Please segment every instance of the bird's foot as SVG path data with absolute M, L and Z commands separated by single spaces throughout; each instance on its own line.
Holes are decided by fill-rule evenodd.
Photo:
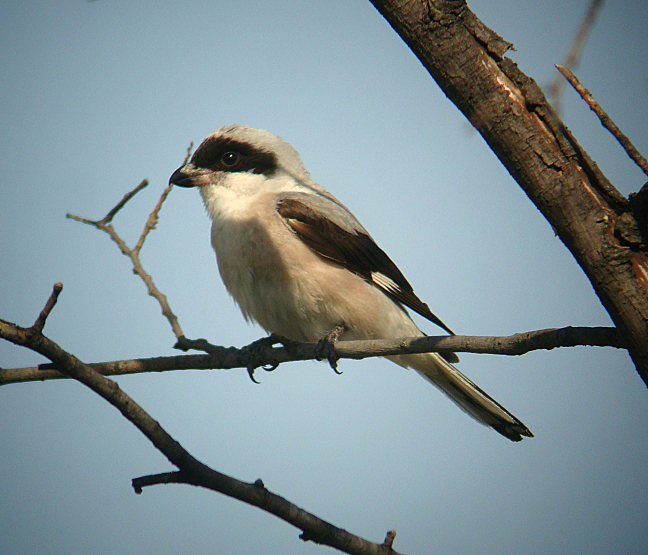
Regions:
M 256 384 L 260 383 L 255 379 L 254 374 L 255 369 L 260 367 L 267 371 L 274 371 L 279 365 L 279 363 L 267 363 L 268 351 L 274 345 L 278 343 L 282 343 L 282 338 L 272 333 L 270 336 L 259 339 L 240 349 L 242 355 L 245 361 L 248 374 L 251 380 Z
M 337 362 L 339 358 L 335 351 L 335 344 L 340 336 L 346 329 L 344 325 L 338 325 L 329 331 L 316 345 L 314 351 L 315 359 L 320 360 L 327 359 L 331 367 L 336 374 L 342 374 L 337 369 Z

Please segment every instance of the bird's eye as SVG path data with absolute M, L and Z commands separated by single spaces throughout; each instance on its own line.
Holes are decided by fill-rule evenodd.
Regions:
M 225 152 L 221 158 L 221 162 L 227 167 L 232 167 L 237 164 L 240 159 L 240 155 L 236 152 Z

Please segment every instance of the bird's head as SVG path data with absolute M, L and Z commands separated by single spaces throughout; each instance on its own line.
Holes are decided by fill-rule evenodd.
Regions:
M 218 186 L 233 189 L 252 186 L 258 187 L 264 181 L 282 174 L 287 174 L 297 181 L 306 184 L 311 182 L 310 176 L 306 170 L 297 151 L 289 144 L 279 137 L 267 131 L 239 125 L 230 125 L 217 130 L 205 139 L 194 153 L 189 163 L 177 169 L 172 175 L 169 182 L 182 187 L 193 187 Z

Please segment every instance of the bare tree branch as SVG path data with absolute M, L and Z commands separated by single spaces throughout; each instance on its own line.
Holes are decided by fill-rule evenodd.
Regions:
M 628 155 L 641 169 L 648 177 L 648 162 L 644 156 L 639 152 L 630 140 L 620 129 L 596 101 L 590 91 L 583 86 L 569 68 L 556 65 L 556 67 L 578 93 L 600 120 L 602 125 L 616 138 Z
M 549 350 L 562 347 L 589 346 L 624 348 L 623 340 L 616 328 L 604 327 L 567 327 L 556 329 L 547 329 L 499 337 L 461 336 L 432 336 L 383 340 L 349 341 L 337 341 L 334 346 L 336 357 L 343 359 L 362 359 L 371 357 L 444 351 L 517 356 L 536 350 Z M 87 365 L 97 372 L 105 376 L 125 375 L 149 372 L 162 372 L 178 370 L 226 370 L 240 368 L 252 369 L 260 367 L 274 369 L 282 363 L 316 359 L 316 343 L 285 342 L 286 346 L 274 347 L 270 341 L 259 341 L 241 349 L 212 345 L 201 339 L 196 344 L 208 353 L 94 363 Z M 0 386 L 12 383 L 67 378 L 67 372 L 60 373 L 52 364 L 43 364 L 36 367 L 9 369 L 0 369 Z M 8 338 L 2 326 L 9 323 L 0 320 L 0 337 Z
M 146 222 L 145 226 L 136 245 L 133 249 L 133 254 L 137 257 L 139 257 L 139 253 L 149 232 L 157 226 L 159 212 L 163 203 L 173 187 L 173 184 L 169 184 L 164 190 L 161 196 Z
M 139 253 L 148 234 L 157 225 L 159 212 L 168 195 L 173 187 L 173 184 L 169 184 L 163 192 L 155 207 L 147 220 L 146 224 L 138 241 L 133 250 L 134 255 L 139 259 Z M 193 142 L 191 142 L 187 150 L 187 153 L 183 162 L 183 165 L 187 163 L 191 155 L 191 152 L 193 148 Z M 177 337 L 177 330 L 174 328 L 172 323 L 173 330 Z M 164 312 L 164 305 L 163 307 L 162 306 Z
M 99 221 L 103 224 L 109 224 L 117 213 L 126 205 L 126 203 L 149 184 L 148 180 L 144 179 L 141 183 L 132 190 L 124 195 L 124 197 Z M 66 217 L 76 219 L 85 223 L 93 224 L 98 223 L 72 216 L 69 213 Z
M 135 478 L 132 485 L 138 494 L 144 487 L 165 483 L 182 483 L 208 488 L 263 509 L 302 530 L 301 539 L 327 545 L 348 553 L 393 554 L 394 530 L 390 531 L 382 544 L 373 543 L 353 535 L 307 512 L 266 489 L 260 478 L 250 484 L 215 471 L 193 457 L 148 414 L 115 383 L 103 376 L 141 372 L 196 368 L 253 368 L 264 365 L 274 368 L 282 362 L 316 358 L 316 345 L 287 342 L 281 347 L 275 347 L 272 341 L 260 341 L 241 349 L 228 348 L 186 339 L 165 295 L 160 292 L 142 266 L 139 254 L 149 233 L 156 226 L 160 210 L 171 189 L 167 187 L 150 215 L 134 248 L 130 249 L 113 228 L 111 221 L 131 198 L 149 184 L 145 180 L 127 195 L 100 220 L 91 220 L 68 214 L 69 218 L 91 225 L 107 233 L 133 263 L 134 272 L 145 281 L 150 295 L 157 299 L 181 346 L 200 346 L 207 354 L 85 364 L 42 334 L 46 321 L 57 300 L 63 285 L 58 284 L 32 327 L 26 329 L 0 319 L 0 337 L 40 353 L 53 363 L 25 369 L 0 370 L 0 384 L 68 377 L 83 383 L 119 410 L 179 470 Z M 461 26 L 482 49 L 476 59 L 496 77 L 497 87 L 484 87 L 481 79 L 474 79 L 475 87 L 508 97 L 508 107 L 494 119 L 458 94 L 458 87 L 448 79 L 446 70 L 432 58 L 422 59 L 444 89 L 484 135 L 499 156 L 512 161 L 504 152 L 512 139 L 524 144 L 540 162 L 540 167 L 531 165 L 524 171 L 521 158 L 507 166 L 543 212 L 550 213 L 551 204 L 560 202 L 561 198 L 550 198 L 546 189 L 536 189 L 530 174 L 548 172 L 563 173 L 572 178 L 577 175 L 591 199 L 602 210 L 591 213 L 602 217 L 595 223 L 613 227 L 615 218 L 630 204 L 606 179 L 553 114 L 534 87 L 514 66 L 503 59 L 503 54 L 510 45 L 482 25 L 460 1 L 428 1 L 422 18 L 411 17 L 408 23 L 424 20 L 426 32 L 439 33 L 435 38 L 451 39 L 458 17 Z M 569 328 L 542 330 L 504 337 L 480 337 L 448 336 L 371 341 L 339 342 L 333 346 L 339 358 L 359 358 L 434 351 L 470 352 L 519 355 L 532 350 L 581 345 L 594 345 L 630 348 L 638 368 L 645 377 L 645 355 L 640 346 L 643 336 L 615 304 L 615 295 L 607 295 L 600 283 L 610 275 L 592 277 L 592 260 L 583 260 L 582 252 L 590 253 L 592 245 L 575 238 L 566 224 L 558 227 L 561 237 L 587 272 L 604 304 L 621 328 Z M 647 276 L 645 254 L 638 249 L 619 250 L 619 245 L 605 243 L 600 251 Z M 494 121 L 506 122 L 509 112 L 530 124 L 530 130 L 520 142 L 520 135 L 490 124 Z M 417 2 L 379 2 L 374 3 L 388 16 L 412 8 Z M 455 75 L 473 80 L 471 61 L 463 59 L 455 65 Z M 400 23 L 392 23 L 421 57 L 425 57 L 420 45 Z M 602 229 L 605 236 L 618 237 L 613 228 Z M 639 302 L 635 308 L 640 320 L 645 308 Z M 551 180 L 553 188 L 574 184 Z M 502 133 L 503 140 L 498 144 L 490 133 Z M 445 46 L 466 53 L 469 49 L 457 49 L 450 39 Z M 592 241 L 595 252 L 601 242 Z
M 346 553 L 368 555 L 398 555 L 391 547 L 391 543 L 377 544 L 354 535 L 325 521 L 266 489 L 260 478 L 253 483 L 247 483 L 213 470 L 193 457 L 146 412 L 115 383 L 94 370 L 90 365 L 85 364 L 42 334 L 42 327 L 61 290 L 60 284 L 56 284 L 53 293 L 35 324 L 28 329 L 0 320 L 0 334 L 9 341 L 36 351 L 49 359 L 68 376 L 84 384 L 119 410 L 123 416 L 144 434 L 151 442 L 180 472 L 171 474 L 165 473 L 165 477 L 173 476 L 178 479 L 172 481 L 203 487 L 226 495 L 260 508 L 302 530 L 301 539 L 332 547 Z M 133 481 L 134 490 L 140 494 L 143 486 L 163 482 L 162 478 L 154 479 L 139 478 Z

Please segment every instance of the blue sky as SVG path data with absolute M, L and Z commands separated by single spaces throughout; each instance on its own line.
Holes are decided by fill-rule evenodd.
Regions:
M 239 123 L 269 129 L 296 146 L 313 177 L 350 207 L 437 315 L 461 334 L 498 335 L 565 325 L 610 325 L 610 320 L 574 260 L 499 162 L 369 2 L 101 2 L 4 2 L 0 7 L 1 148 L 3 184 L 0 193 L 0 317 L 26 326 L 32 324 L 57 280 L 65 288 L 44 330 L 63 347 L 87 362 L 173 354 L 171 329 L 114 244 L 103 233 L 64 218 L 67 212 L 98 219 L 145 177 L 152 183 L 115 218 L 116 228 L 132 245 L 173 170 L 180 165 L 187 148 L 224 124 Z M 463 355 L 460 369 L 527 424 L 536 437 L 515 445 L 475 423 L 417 375 L 382 360 L 342 361 L 340 377 L 322 363 L 292 363 L 251 383 L 245 371 L 177 372 L 119 378 L 120 385 L 201 461 L 245 481 L 262 478 L 267 487 L 317 515 L 368 539 L 381 542 L 387 530 L 397 529 L 395 549 L 407 553 L 644 553 L 647 517 L 648 395 L 627 354 L 612 349 L 576 348 L 511 357 Z M 238 553 L 321 554 L 328 549 L 299 541 L 297 531 L 274 517 L 214 493 L 183 486 L 157 486 L 136 497 L 129 484 L 132 477 L 171 469 L 167 461 L 115 410 L 78 383 L 59 381 L 0 387 L 0 538 L 7 554 Z M 259 327 L 247 325 L 221 284 L 209 240 L 209 222 L 196 191 L 174 189 L 142 253 L 143 264 L 169 299 L 187 335 L 226 345 L 242 346 L 263 335 Z M 648 4 L 638 0 L 605 4 L 575 73 L 642 152 L 647 153 Z M 469 4 L 478 17 L 517 47 L 509 56 L 542 86 L 550 83 L 588 3 L 480 0 Z M 646 179 L 572 90 L 564 88 L 564 121 L 623 195 L 638 190 Z M 0 367 L 29 366 L 43 361 L 37 354 L 0 342 Z M 420 322 L 427 333 L 437 333 L 431 324 Z

